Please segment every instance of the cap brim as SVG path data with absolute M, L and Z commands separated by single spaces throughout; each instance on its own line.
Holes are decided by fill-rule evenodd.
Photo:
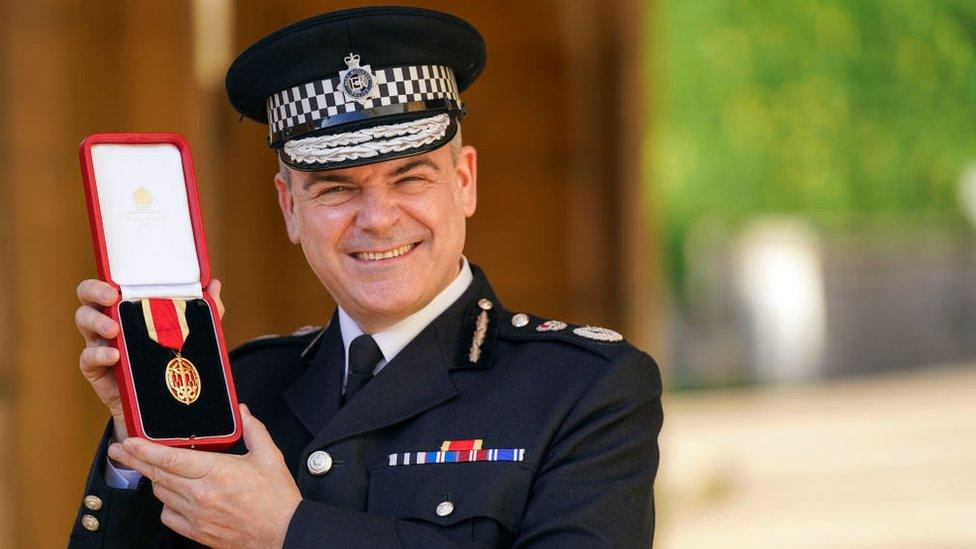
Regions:
M 438 149 L 446 145 L 456 136 L 458 129 L 458 119 L 454 116 L 449 116 L 449 123 L 443 136 L 429 143 L 400 151 L 390 152 L 368 156 L 362 156 L 334 162 L 299 162 L 289 157 L 284 148 L 278 149 L 279 157 L 284 164 L 293 169 L 300 171 L 321 171 L 360 166 L 370 164 L 422 154 Z M 420 120 L 415 115 L 409 120 Z M 429 117 L 430 113 L 425 112 L 423 116 Z

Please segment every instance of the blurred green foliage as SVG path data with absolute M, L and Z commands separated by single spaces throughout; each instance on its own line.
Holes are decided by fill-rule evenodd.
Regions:
M 955 188 L 961 172 L 976 156 L 976 0 L 856 0 L 852 1 L 728 0 L 659 0 L 648 12 L 648 48 L 654 62 L 649 77 L 655 121 L 645 149 L 668 251 L 672 280 L 680 297 L 684 279 L 682 250 L 687 233 L 699 220 L 716 218 L 735 223 L 760 213 L 800 213 L 815 218 L 849 219 L 880 214 L 909 218 L 919 215 L 961 219 Z

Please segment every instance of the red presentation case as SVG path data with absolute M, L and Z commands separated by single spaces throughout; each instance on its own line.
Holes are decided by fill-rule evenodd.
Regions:
M 188 143 L 181 135 L 166 133 L 118 133 L 91 135 L 82 141 L 79 155 L 99 279 L 114 285 L 122 297 L 105 312 L 123 327 L 113 343 L 120 350 L 120 362 L 114 367 L 129 435 L 142 437 L 165 445 L 210 450 L 225 449 L 239 440 L 242 430 L 235 389 L 216 303 L 205 291 L 211 276 L 195 176 Z M 156 355 L 165 350 L 146 341 L 139 298 L 187 298 L 187 323 L 191 325 L 186 344 L 199 341 L 194 359 L 199 369 L 200 397 L 206 409 L 169 401 L 155 385 L 167 384 Z

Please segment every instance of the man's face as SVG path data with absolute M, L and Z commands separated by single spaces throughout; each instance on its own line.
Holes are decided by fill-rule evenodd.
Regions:
M 357 167 L 316 172 L 288 171 L 290 183 L 277 176 L 275 182 L 291 242 L 301 244 L 310 266 L 340 306 L 370 333 L 381 330 L 423 307 L 455 278 L 458 272 L 465 238 L 465 222 L 476 209 L 476 153 L 472 147 L 461 147 L 456 162 L 449 144 L 429 153 Z

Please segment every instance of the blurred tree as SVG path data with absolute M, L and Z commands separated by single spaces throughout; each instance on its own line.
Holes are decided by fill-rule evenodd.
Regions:
M 681 297 L 684 277 L 683 243 L 688 232 L 701 218 L 719 218 L 734 223 L 759 213 L 801 213 L 815 218 L 847 221 L 880 213 L 906 220 L 920 216 L 961 220 L 955 185 L 965 166 L 976 159 L 976 3 L 971 0 L 882 0 L 782 2 L 778 0 L 731 0 L 700 2 L 663 0 L 648 33 L 648 51 L 660 53 L 650 86 L 657 99 L 657 121 L 645 147 L 651 176 L 666 207 L 664 225 L 673 286 Z

